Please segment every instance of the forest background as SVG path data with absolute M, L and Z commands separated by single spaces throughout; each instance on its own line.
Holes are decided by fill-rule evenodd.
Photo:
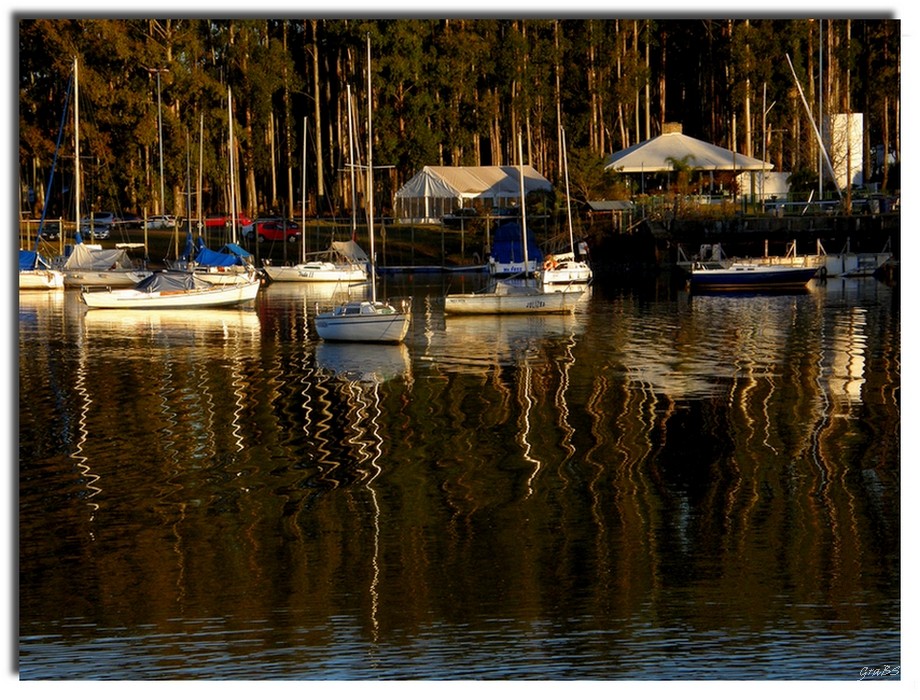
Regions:
M 602 168 L 609 154 L 660 134 L 665 123 L 678 121 L 686 134 L 772 163 L 804 186 L 817 180 L 820 152 L 808 112 L 864 114 L 864 169 L 884 192 L 899 188 L 901 88 L 901 21 L 883 16 L 875 19 L 389 19 L 19 19 L 19 170 L 23 215 L 40 211 L 62 121 L 74 58 L 79 60 L 81 167 L 90 208 L 115 212 L 193 214 L 200 191 L 203 213 L 229 210 L 229 95 L 232 95 L 236 199 L 250 216 L 272 212 L 294 216 L 305 200 L 307 215 L 338 213 L 351 206 L 347 86 L 352 96 L 357 162 L 366 162 L 367 38 L 371 43 L 374 163 L 383 166 L 375 178 L 375 199 L 385 211 L 395 191 L 425 165 L 515 165 L 517 133 L 524 136 L 524 160 L 556 184 L 562 177 L 561 127 L 565 129 L 573 198 L 583 200 L 622 196 L 623 183 Z M 73 172 L 72 126 L 66 120 L 58 166 L 64 184 Z M 68 214 L 67 184 L 52 201 L 50 216 Z M 799 94 L 793 71 L 801 83 L 805 100 Z

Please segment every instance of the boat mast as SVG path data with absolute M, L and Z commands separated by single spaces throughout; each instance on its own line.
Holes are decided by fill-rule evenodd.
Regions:
M 76 233 L 75 240 L 80 243 L 80 225 L 81 215 L 80 208 L 81 190 L 80 167 L 79 128 L 79 90 L 78 67 L 78 58 L 74 57 L 74 144 L 75 154 L 74 177 L 75 199 Z
M 523 167 L 522 134 L 519 131 L 518 138 L 518 150 L 519 172 L 521 199 L 521 221 L 524 264 L 524 276 L 526 280 L 529 273 L 529 265 L 527 239 L 525 196 L 525 187 Z
M 561 129 L 563 163 L 565 180 L 566 194 L 567 214 L 570 243 L 570 249 L 574 257 L 575 251 L 573 229 L 570 200 L 569 177 L 567 162 L 567 154 L 565 134 L 564 128 Z
M 357 227 L 356 214 L 356 182 L 355 171 L 354 148 L 352 102 L 350 87 L 350 83 L 347 86 L 347 109 L 348 121 L 349 143 L 349 155 L 350 169 L 351 191 L 352 241 L 355 242 L 357 236 L 356 231 Z
M 833 166 L 824 144 L 823 138 L 821 132 L 816 124 L 802 87 L 798 79 L 790 58 L 786 53 L 787 62 L 789 66 L 799 94 L 805 108 L 807 116 L 814 131 L 817 137 L 819 146 L 830 175 L 839 196 L 843 200 L 843 194 L 837 180 Z
M 230 177 L 231 241 L 235 244 L 237 243 L 236 234 L 236 225 L 237 221 L 235 192 L 234 161 L 233 127 L 232 106 L 232 95 L 231 88 L 228 87 L 228 113 L 229 135 L 229 155 Z
M 204 113 L 200 117 L 199 142 L 199 153 L 198 168 L 197 189 L 196 216 L 199 236 L 203 226 L 202 212 L 203 168 L 203 133 Z
M 307 236 L 306 229 L 306 173 L 307 151 L 307 117 L 305 116 L 303 122 L 303 140 L 302 171 L 302 193 L 301 216 L 301 263 L 306 263 L 306 240 Z
M 376 280 L 374 242 L 374 214 L 372 146 L 373 142 L 372 127 L 372 105 L 371 82 L 371 51 L 370 34 L 367 33 L 367 68 L 368 120 L 368 158 L 367 173 L 369 238 L 370 260 L 371 302 L 376 304 Z

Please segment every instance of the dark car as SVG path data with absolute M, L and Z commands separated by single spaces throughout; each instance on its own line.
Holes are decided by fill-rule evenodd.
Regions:
M 450 214 L 444 216 L 442 220 L 445 225 L 454 228 L 460 228 L 463 224 L 471 219 L 476 219 L 479 215 L 477 210 L 473 208 L 461 208 L 455 210 Z
M 251 224 L 243 228 L 243 235 L 250 240 L 254 238 L 260 243 L 267 241 L 282 241 L 295 242 L 302 234 L 300 226 L 295 222 L 289 219 L 258 219 Z
M 46 221 L 42 227 L 40 237 L 46 240 L 59 240 L 61 233 L 61 223 L 58 221 Z

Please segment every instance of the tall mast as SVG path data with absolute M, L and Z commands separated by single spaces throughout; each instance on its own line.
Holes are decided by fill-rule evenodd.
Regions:
M 831 161 L 824 144 L 821 132 L 816 124 L 802 87 L 797 77 L 792 63 L 788 54 L 786 54 L 787 62 L 789 66 L 810 123 L 818 139 L 818 143 L 825 162 L 828 168 L 828 172 L 833 181 L 839 197 L 843 200 L 843 194 L 837 180 Z
M 306 174 L 307 152 L 307 117 L 305 116 L 303 122 L 303 133 L 302 176 L 302 193 L 301 216 L 301 263 L 306 262 L 306 240 L 307 236 L 306 231 Z
M 524 263 L 524 273 L 525 279 L 528 275 L 529 265 L 528 254 L 526 222 L 525 191 L 525 184 L 523 168 L 522 136 L 520 132 L 518 134 L 518 153 L 521 202 L 521 221 Z
M 368 213 L 370 252 L 371 302 L 376 302 L 374 235 L 373 165 L 372 146 L 373 142 L 372 119 L 371 69 L 371 51 L 370 36 L 368 32 L 367 39 L 367 83 L 368 105 L 368 162 L 367 167 Z
M 352 103 L 350 84 L 347 84 L 347 109 L 348 121 L 349 143 L 349 155 L 350 169 L 351 191 L 352 241 L 356 241 L 356 234 L 357 226 L 355 201 L 356 199 L 356 185 L 355 166 Z
M 562 128 L 561 133 L 563 162 L 564 170 L 566 193 L 567 214 L 570 243 L 570 249 L 574 257 L 575 252 L 574 239 L 570 201 L 569 178 L 567 162 L 567 152 L 565 134 L 564 128 Z
M 199 144 L 198 175 L 196 209 L 196 217 L 198 224 L 199 232 L 203 224 L 202 215 L 202 190 L 203 186 L 202 182 L 203 176 L 203 131 L 204 113 L 200 117 Z
M 234 154 L 233 124 L 232 107 L 232 95 L 231 88 L 228 87 L 228 113 L 229 135 L 229 156 L 230 178 L 231 231 L 231 240 L 234 244 L 237 243 L 236 234 L 236 225 L 237 221 L 236 204 Z
M 76 56 L 74 59 L 74 134 L 75 162 L 74 166 L 75 176 L 75 198 L 76 234 L 75 239 L 79 238 L 81 214 L 80 209 L 81 192 L 80 161 L 79 134 L 79 90 L 78 67 L 78 60 Z

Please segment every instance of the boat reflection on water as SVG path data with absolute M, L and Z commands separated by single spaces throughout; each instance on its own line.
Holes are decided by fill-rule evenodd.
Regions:
M 296 300 L 302 300 L 311 304 L 318 302 L 343 301 L 364 298 L 367 293 L 368 284 L 364 282 L 319 283 L 307 282 L 294 284 L 275 283 L 264 286 L 262 290 L 262 298 L 270 303 L 289 303 Z
M 49 313 L 61 313 L 66 293 L 63 288 L 38 290 L 20 290 L 18 300 L 20 317 L 24 314 L 28 315 L 39 314 L 45 315 Z
M 384 417 L 382 387 L 392 382 L 411 379 L 409 351 L 404 344 L 390 345 L 322 342 L 317 345 L 315 357 L 318 384 L 326 385 L 343 402 L 337 407 L 334 401 L 323 401 L 317 427 L 319 434 L 336 435 L 335 425 L 341 418 L 342 424 L 338 445 L 326 444 L 321 451 L 329 456 L 338 455 L 338 465 L 329 460 L 324 466 L 324 480 L 338 487 L 352 484 L 360 490 L 350 489 L 356 504 L 364 502 L 357 512 L 359 518 L 365 518 L 370 537 L 368 562 L 370 567 L 367 581 L 369 622 L 371 638 L 376 643 L 380 635 L 381 537 L 381 501 L 376 482 L 400 445 L 384 443 L 389 419 Z
M 575 349 L 583 332 L 583 317 L 575 315 L 472 316 L 447 318 L 443 332 L 433 332 L 421 360 L 430 363 L 431 371 L 446 380 L 447 394 L 466 397 L 451 404 L 451 426 L 464 426 L 458 435 L 445 434 L 442 463 L 455 471 L 455 477 L 442 487 L 447 491 L 465 492 L 486 504 L 493 498 L 494 482 L 482 479 L 497 458 L 502 465 L 501 474 L 509 479 L 508 490 L 526 501 L 538 494 L 541 499 L 565 482 L 565 477 L 554 478 L 567 470 L 576 451 L 573 444 L 574 429 L 570 421 L 571 373 L 575 364 Z M 470 433 L 484 437 L 472 450 L 467 441 Z
M 457 369 L 465 368 L 474 371 L 495 366 L 513 366 L 526 359 L 535 357 L 542 352 L 544 341 L 552 340 L 569 339 L 579 334 L 584 325 L 577 315 L 463 316 L 446 318 L 443 335 L 433 334 L 422 358 L 440 365 L 450 365 Z
M 128 310 L 88 309 L 83 318 L 83 325 L 88 333 L 112 333 L 135 337 L 139 334 L 168 335 L 173 339 L 183 336 L 197 338 L 218 336 L 226 338 L 247 336 L 257 340 L 260 334 L 260 323 L 258 314 L 253 310 L 206 309 L 183 310 L 175 309 Z
M 364 384 L 379 384 L 399 377 L 408 379 L 410 375 L 410 358 L 406 345 L 373 345 L 326 343 L 318 343 L 315 352 L 316 368 L 325 371 L 342 380 Z
M 447 278 L 387 281 L 415 299 L 415 320 L 405 345 L 332 344 L 311 337 L 312 306 L 300 284 L 265 288 L 252 315 L 179 312 L 87 312 L 74 291 L 21 301 L 19 337 L 19 660 L 23 679 L 417 679 L 641 679 L 858 678 L 861 664 L 898 663 L 900 656 L 901 293 L 872 280 L 812 283 L 810 295 L 736 297 L 597 287 L 586 312 L 565 316 L 445 318 L 441 301 Z

